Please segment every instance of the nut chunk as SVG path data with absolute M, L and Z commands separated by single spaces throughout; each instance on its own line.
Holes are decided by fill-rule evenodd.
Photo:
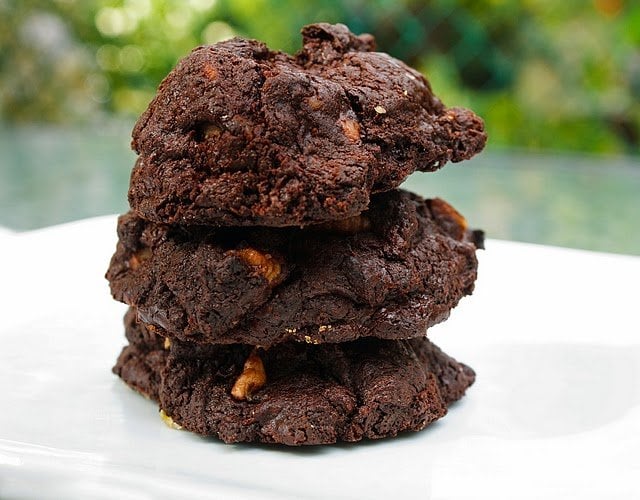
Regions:
M 242 373 L 235 382 L 230 394 L 238 401 L 250 400 L 253 393 L 263 387 L 266 382 L 266 373 L 261 359 L 258 355 L 255 348 L 245 362 Z
M 434 217 L 439 223 L 451 236 L 460 241 L 463 240 L 468 229 L 468 225 L 466 219 L 453 207 L 445 201 L 439 198 L 434 198 L 429 201 L 431 211 Z
M 145 247 L 140 250 L 132 254 L 129 260 L 129 266 L 131 270 L 136 270 L 140 267 L 142 263 L 150 259 L 152 255 L 151 249 L 146 247 Z
M 353 216 L 345 219 L 337 220 L 324 223 L 318 225 L 317 228 L 329 231 L 348 235 L 368 231 L 371 229 L 371 223 L 369 218 L 363 214 Z
M 237 253 L 246 264 L 256 269 L 270 284 L 274 284 L 280 276 L 281 270 L 281 265 L 276 259 L 269 254 L 266 254 L 252 248 L 246 248 L 237 250 Z

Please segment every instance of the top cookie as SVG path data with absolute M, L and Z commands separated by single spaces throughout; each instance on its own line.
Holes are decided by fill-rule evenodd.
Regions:
M 357 215 L 367 208 L 371 194 L 396 188 L 413 170 L 433 171 L 450 161 L 457 162 L 471 157 L 482 149 L 487 139 L 482 120 L 466 109 L 445 107 L 433 94 L 427 80 L 421 74 L 385 53 L 373 52 L 374 40 L 370 35 L 355 36 L 343 25 L 315 24 L 302 29 L 304 48 L 294 56 L 270 50 L 262 43 L 238 38 L 193 50 L 163 81 L 156 96 L 134 127 L 132 146 L 140 156 L 132 173 L 129 198 L 132 208 L 144 218 L 155 222 L 227 225 L 299 226 Z

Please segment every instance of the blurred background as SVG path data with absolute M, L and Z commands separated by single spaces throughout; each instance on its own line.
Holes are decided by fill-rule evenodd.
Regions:
M 462 211 L 474 226 L 485 228 L 490 237 L 640 255 L 640 2 L 628 0 L 376 0 L 372 1 L 162 0 L 0 0 L 0 226 L 24 230 L 96 215 L 125 211 L 128 176 L 135 157 L 129 149 L 130 128 L 153 96 L 158 84 L 176 62 L 195 46 L 240 36 L 263 39 L 271 48 L 294 52 L 300 48 L 299 27 L 316 21 L 343 22 L 355 31 L 375 34 L 379 49 L 402 59 L 425 74 L 445 104 L 470 107 L 485 119 L 490 139 L 484 154 L 464 164 L 450 165 L 435 174 L 413 174 L 405 186 L 426 196 L 443 196 Z

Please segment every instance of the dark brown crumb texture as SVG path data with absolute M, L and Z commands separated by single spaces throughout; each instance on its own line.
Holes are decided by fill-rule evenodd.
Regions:
M 433 93 L 427 80 L 418 72 L 386 54 L 374 51 L 375 42 L 370 35 L 354 36 L 344 25 L 314 24 L 302 29 L 303 49 L 294 56 L 270 50 L 261 42 L 239 38 L 194 49 L 162 82 L 154 99 L 134 127 L 132 146 L 140 156 L 132 173 L 129 196 L 132 208 L 147 220 L 167 223 L 290 226 L 350 217 L 367 209 L 371 194 L 396 188 L 412 171 L 434 171 L 450 161 L 459 162 L 483 150 L 486 140 L 483 121 L 469 110 L 445 107 Z
M 444 320 L 462 297 L 472 292 L 477 271 L 476 248 L 482 244 L 481 233 L 468 230 L 463 217 L 442 200 L 425 200 L 408 192 L 393 191 L 375 196 L 369 210 L 359 217 L 308 228 L 225 228 L 168 226 L 146 222 L 130 213 L 120 218 L 118 229 L 120 241 L 107 274 L 114 298 L 137 308 L 140 318 L 170 337 L 203 343 L 242 343 L 266 347 L 286 340 L 298 340 L 310 343 L 341 342 L 367 336 L 392 339 L 422 336 L 428 327 Z
M 339 344 L 313 345 L 289 342 L 259 352 L 267 374 L 267 383 L 247 401 L 237 401 L 229 394 L 252 347 L 245 345 L 201 345 L 172 341 L 169 345 L 135 320 L 135 312 L 127 314 L 127 336 L 131 344 L 123 349 L 114 370 L 132 388 L 159 402 L 161 409 L 182 427 L 202 435 L 215 436 L 228 443 L 243 442 L 260 442 L 290 445 L 309 445 L 390 437 L 404 431 L 418 431 L 445 414 L 450 404 L 461 397 L 476 378 L 473 370 L 449 357 L 425 338 L 400 341 L 365 339 Z

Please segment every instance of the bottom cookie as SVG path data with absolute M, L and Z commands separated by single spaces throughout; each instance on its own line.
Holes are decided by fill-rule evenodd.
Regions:
M 460 398 L 476 378 L 472 369 L 454 360 L 425 338 L 398 341 L 367 338 L 345 343 L 314 345 L 293 342 L 276 345 L 267 350 L 257 350 L 247 345 L 197 345 L 174 341 L 169 343 L 135 320 L 135 315 L 131 310 L 125 318 L 126 334 L 130 344 L 124 348 L 113 370 L 131 387 L 159 403 L 162 411 L 175 424 L 202 435 L 215 436 L 228 443 L 245 442 L 278 443 L 288 445 L 310 445 L 390 437 L 404 431 L 417 431 L 446 414 L 448 405 Z

